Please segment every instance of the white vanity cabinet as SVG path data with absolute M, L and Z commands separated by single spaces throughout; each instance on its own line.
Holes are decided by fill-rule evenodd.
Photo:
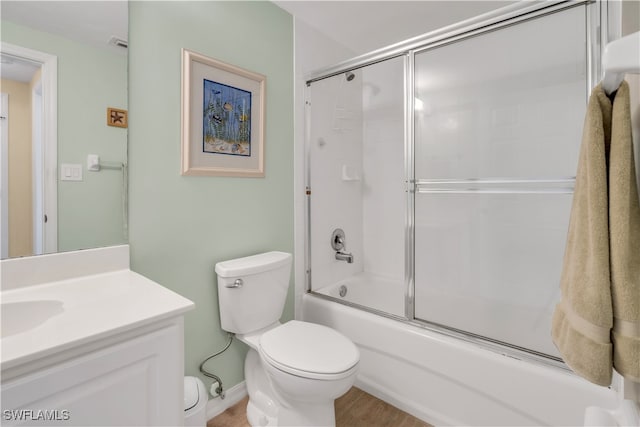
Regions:
M 3 288 L 0 298 L 1 307 L 0 376 L 1 425 L 74 426 L 177 426 L 183 424 L 184 331 L 183 314 L 195 307 L 192 302 L 149 279 L 128 269 L 128 246 L 119 250 L 127 252 L 120 257 L 127 263 L 106 263 L 118 249 L 103 250 L 97 254 L 98 264 L 109 266 L 90 274 L 69 277 L 66 267 L 63 276 L 50 268 L 45 276 L 58 279 L 49 282 L 33 276 L 46 270 L 46 262 L 55 266 L 88 265 L 77 261 L 77 257 L 91 257 L 93 253 L 51 255 L 59 258 L 49 260 L 49 256 L 33 257 L 37 265 L 25 265 L 23 260 L 2 260 L 0 271 Z
M 183 331 L 182 317 L 130 332 L 99 343 L 69 350 L 51 357 L 61 361 L 52 365 L 39 368 L 46 360 L 20 366 L 21 375 L 5 381 L 5 377 L 13 375 L 11 371 L 3 373 L 2 394 L 2 425 L 67 425 L 88 426 L 92 425 L 129 426 L 181 425 L 183 421 Z

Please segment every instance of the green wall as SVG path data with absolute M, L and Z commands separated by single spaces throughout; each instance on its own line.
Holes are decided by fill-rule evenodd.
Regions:
M 188 375 L 199 375 L 198 366 L 204 358 L 223 347 L 227 335 L 220 329 L 215 262 L 272 250 L 293 252 L 293 23 L 291 15 L 269 2 L 219 1 L 150 2 L 130 1 L 129 62 L 130 91 L 129 95 L 130 227 L 131 268 L 195 302 L 197 308 L 185 316 L 185 370 Z M 181 48 L 186 48 L 245 69 L 266 75 L 265 178 L 195 177 L 180 176 L 180 111 Z M 243 363 L 247 348 L 237 340 L 228 351 L 208 363 L 207 367 L 222 378 L 226 390 L 243 380 Z M 283 320 L 293 318 L 293 291 L 291 286 Z
M 86 172 L 86 158 L 88 154 L 99 154 L 102 161 L 126 162 L 127 140 L 127 129 L 106 126 L 106 111 L 108 106 L 127 110 L 127 55 L 97 48 L 61 37 L 3 20 L 1 24 L 1 37 L 2 41 L 58 56 L 58 164 L 69 163 L 83 164 L 83 182 L 58 181 L 58 250 L 63 251 L 126 243 L 123 227 L 122 190 L 122 172 L 114 170 L 104 170 L 100 172 Z

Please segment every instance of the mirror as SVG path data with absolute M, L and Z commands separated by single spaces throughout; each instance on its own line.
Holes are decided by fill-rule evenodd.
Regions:
M 0 259 L 121 244 L 127 242 L 127 63 L 128 3 L 124 1 L 16 1 L 4 0 L 0 2 L 1 32 L 1 76 L 0 163 L 0 224 Z

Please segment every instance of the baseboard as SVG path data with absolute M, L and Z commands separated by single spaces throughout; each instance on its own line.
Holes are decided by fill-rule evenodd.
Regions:
M 243 399 L 247 394 L 247 390 L 245 381 L 242 382 L 225 391 L 225 396 L 224 400 L 219 397 L 213 398 L 208 401 L 206 409 L 206 419 L 210 420 L 223 412 L 228 408 L 234 405 Z
M 434 426 L 449 426 L 464 425 L 464 424 L 443 414 L 421 406 L 397 393 L 391 391 L 385 388 L 376 382 L 366 377 L 358 376 L 355 386 L 368 393 L 413 416 Z

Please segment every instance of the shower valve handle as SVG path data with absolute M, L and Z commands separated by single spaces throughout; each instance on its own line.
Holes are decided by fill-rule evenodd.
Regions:
M 343 230 L 339 228 L 338 228 L 333 231 L 331 238 L 331 246 L 333 250 L 338 251 L 342 251 L 345 247 L 345 234 Z

